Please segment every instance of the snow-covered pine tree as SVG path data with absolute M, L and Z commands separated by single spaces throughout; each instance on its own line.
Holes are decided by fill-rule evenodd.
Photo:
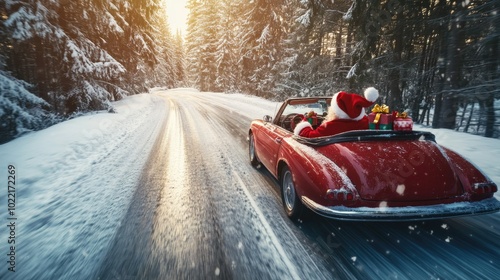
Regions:
M 238 13 L 238 8 L 242 1 L 227 0 L 223 0 L 220 11 L 219 38 L 217 45 L 216 57 L 215 60 L 217 69 L 216 86 L 219 90 L 227 92 L 233 92 L 237 90 L 236 78 L 238 69 L 237 66 L 238 58 L 236 54 L 237 48 L 239 16 Z
M 220 2 L 215 0 L 206 0 L 198 1 L 192 0 L 188 2 L 188 6 L 190 13 L 188 20 L 188 35 L 186 39 L 187 58 L 190 64 L 190 69 L 189 73 L 191 80 L 196 87 L 203 91 L 217 91 L 216 84 L 216 54 L 218 38 L 219 8 Z
M 43 100 L 30 92 L 32 86 L 26 82 L 15 78 L 10 73 L 6 71 L 7 63 L 6 61 L 13 49 L 11 35 L 4 24 L 0 24 L 0 144 L 4 143 L 28 131 L 42 128 L 50 124 L 52 116 L 43 108 L 50 106 Z M 5 3 L 0 4 L 0 17 L 7 14 Z
M 29 84 L 13 77 L 7 72 L 0 70 L 0 144 L 4 143 L 27 132 L 43 128 L 51 124 L 55 121 L 55 116 L 48 113 L 44 108 L 50 106 L 44 100 L 32 94 L 29 90 L 31 88 Z
M 297 96 L 306 90 L 303 79 L 304 79 L 302 66 L 303 62 L 304 38 L 305 29 L 311 24 L 310 16 L 298 1 L 288 1 L 284 11 L 286 23 L 286 34 L 282 41 L 282 55 L 280 60 L 276 63 L 276 67 L 278 74 L 276 78 L 277 80 L 273 91 L 277 99 L 283 100 L 291 96 Z
M 114 3 L 118 8 L 125 23 L 122 41 L 117 50 L 118 53 L 113 53 L 117 60 L 121 62 L 127 70 L 125 80 L 128 85 L 128 90 L 135 94 L 146 91 L 151 84 L 150 79 L 154 70 L 155 65 L 158 63 L 156 55 L 158 54 L 155 44 L 155 37 L 154 27 L 151 22 L 156 10 L 160 8 L 156 0 L 141 1 L 123 0 L 115 0 Z
M 118 62 L 96 43 L 86 36 L 89 32 L 91 25 L 86 23 L 91 18 L 102 18 L 102 16 L 93 14 L 99 12 L 84 5 L 87 1 L 70 1 L 63 4 L 53 1 L 45 1 L 28 0 L 18 2 L 20 5 L 12 6 L 13 10 L 6 22 L 7 27 L 11 29 L 15 40 L 14 44 L 23 48 L 34 48 L 37 75 L 34 80 L 37 92 L 53 106 L 63 113 L 69 114 L 74 112 L 105 108 L 106 102 L 113 100 L 116 95 L 120 96 L 124 92 L 119 88 L 115 88 L 112 81 L 125 71 L 122 65 Z M 44 71 L 47 62 L 43 58 L 50 55 L 51 59 L 50 72 Z
M 282 11 L 286 0 L 256 0 L 246 4 L 247 9 L 243 17 L 241 32 L 238 36 L 241 40 L 242 67 L 243 87 L 244 91 L 253 93 L 259 96 L 272 97 L 270 91 L 274 88 L 275 78 L 277 74 L 273 69 L 276 63 L 279 61 L 282 54 L 282 41 L 284 37 L 283 18 Z
M 348 23 L 343 19 L 351 4 L 350 1 L 323 1 L 305 0 L 303 1 L 295 1 L 295 5 L 290 5 L 286 7 L 295 9 L 287 13 L 291 15 L 290 29 L 284 42 L 286 54 L 280 64 L 282 76 L 278 84 L 277 92 L 281 95 L 306 96 L 312 96 L 323 95 L 340 90 L 348 90 L 346 76 L 350 67 L 346 66 L 349 55 L 346 47 L 349 36 L 347 29 Z
M 192 86 L 199 89 L 200 87 L 201 67 L 202 69 L 201 62 L 202 38 L 203 28 L 200 22 L 201 18 L 201 14 L 202 2 L 198 0 L 188 0 L 187 7 L 190 12 L 188 16 L 187 23 L 187 30 L 185 46 L 186 54 L 186 62 L 189 66 L 187 70 L 188 79 L 191 87 Z
M 175 86 L 179 87 L 186 86 L 187 84 L 186 60 L 184 45 L 184 41 L 181 33 L 178 30 L 174 39 L 175 48 L 174 46 L 174 71 L 177 78 L 175 82 Z
M 149 84 L 150 87 L 157 86 L 162 86 L 170 88 L 174 87 L 179 78 L 177 75 L 176 67 L 177 61 L 176 43 L 170 29 L 165 11 L 158 6 L 157 9 L 153 10 L 149 21 L 152 27 L 151 33 L 154 43 L 154 47 L 156 60 L 154 70 L 150 79 Z M 161 5 L 161 2 L 157 3 Z
M 173 86 L 175 78 L 173 40 L 165 24 L 163 0 L 131 1 L 133 0 L 91 1 L 82 0 L 68 1 L 38 0 L 10 0 L 0 2 L 0 11 L 2 19 L 0 45 L 2 49 L 2 81 L 11 80 L 7 87 L 19 89 L 19 94 L 33 94 L 41 99 L 4 93 L 3 97 L 4 104 L 15 104 L 19 100 L 28 100 L 31 108 L 38 107 L 32 104 L 42 104 L 51 111 L 66 116 L 79 112 L 104 109 L 110 101 L 117 100 L 128 94 L 144 92 L 149 87 L 159 85 Z M 8 135 L 18 135 L 17 131 L 11 130 Z M 40 113 L 46 112 L 41 109 Z
M 221 9 L 219 7 L 220 3 L 218 0 L 205 0 L 205 3 L 202 5 L 200 23 L 203 29 L 201 41 L 202 42 L 201 51 L 202 49 L 201 58 L 201 65 L 200 89 L 203 91 L 220 91 L 220 89 L 216 87 L 217 70 L 216 69 L 216 53 L 219 34 L 219 24 L 220 20 L 218 11 Z

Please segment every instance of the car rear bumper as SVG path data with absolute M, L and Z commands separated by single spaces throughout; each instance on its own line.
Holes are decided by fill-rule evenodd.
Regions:
M 341 206 L 325 207 L 302 195 L 302 199 L 303 204 L 314 212 L 324 217 L 341 220 L 354 221 L 405 221 L 424 220 L 445 218 L 466 216 L 493 213 L 500 210 L 500 203 L 496 198 L 491 198 L 474 202 L 460 202 L 448 204 L 441 204 L 429 206 L 390 207 L 382 207 L 378 208 L 362 207 L 357 208 Z

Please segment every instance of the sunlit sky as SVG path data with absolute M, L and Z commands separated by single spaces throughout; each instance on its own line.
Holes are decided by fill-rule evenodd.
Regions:
M 166 11 L 168 16 L 169 24 L 173 34 L 180 30 L 183 36 L 185 36 L 186 30 L 186 22 L 189 11 L 186 7 L 187 3 L 187 0 L 165 0 Z

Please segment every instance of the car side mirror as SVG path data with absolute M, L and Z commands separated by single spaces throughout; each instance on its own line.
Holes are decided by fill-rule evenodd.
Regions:
M 272 117 L 268 115 L 266 115 L 263 117 L 263 121 L 266 122 L 272 122 Z

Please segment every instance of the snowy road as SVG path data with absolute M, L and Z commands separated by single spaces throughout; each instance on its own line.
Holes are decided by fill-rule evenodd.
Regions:
M 166 101 L 167 121 L 163 134 L 159 137 L 131 206 L 113 245 L 104 262 L 98 276 L 104 279 L 122 278 L 126 277 L 146 279 L 195 279 L 210 278 L 235 279 L 304 278 L 312 273 L 325 280 L 329 276 L 324 267 L 318 269 L 314 264 L 318 261 L 311 257 L 294 232 L 295 228 L 282 214 L 277 191 L 269 177 L 253 169 L 247 162 L 246 140 L 249 118 L 229 108 L 230 102 L 218 103 L 202 95 L 171 91 L 163 97 Z
M 117 108 L 118 114 L 99 114 L 81 118 L 0 146 L 0 157 L 19 168 L 19 242 L 16 274 L 6 272 L 6 266 L 1 266 L 0 279 L 497 279 L 500 274 L 500 213 L 475 217 L 421 222 L 387 223 L 348 222 L 334 221 L 315 216 L 305 221 L 290 221 L 283 212 L 277 184 L 267 171 L 252 168 L 247 157 L 247 130 L 251 120 L 274 112 L 276 104 L 262 99 L 236 94 L 199 93 L 192 90 L 180 89 L 159 92 L 151 96 L 135 97 Z M 77 126 L 87 136 L 62 137 L 56 134 Z M 85 119 L 99 119 L 97 130 L 85 126 Z M 50 150 L 63 137 L 67 147 Z M 52 143 L 46 147 L 31 147 L 29 141 L 40 143 Z M 7 242 L 0 242 L 1 255 L 5 255 Z M 0 220 L 7 221 L 6 211 L 1 209 Z M 493 164 L 489 170 L 496 174 L 499 164 Z M 498 150 L 490 150 L 488 156 L 495 157 Z M 6 240 L 5 231 L 1 231 L 1 240 Z M 474 152 L 478 144 L 467 148 Z M 0 199 L 7 199 L 3 191 Z
M 309 221 L 293 223 L 284 216 L 276 183 L 266 171 L 252 169 L 248 163 L 246 133 L 250 119 L 245 113 L 232 108 L 250 108 L 252 104 L 239 104 L 229 97 L 170 91 L 162 97 L 166 99 L 167 121 L 163 134 L 157 142 L 145 173 L 121 228 L 97 275 L 104 279 L 122 278 L 189 279 L 216 278 L 233 279 L 493 279 L 499 275 L 500 237 L 498 227 L 500 220 L 498 214 L 470 218 L 408 223 L 355 223 L 332 221 L 313 216 Z

